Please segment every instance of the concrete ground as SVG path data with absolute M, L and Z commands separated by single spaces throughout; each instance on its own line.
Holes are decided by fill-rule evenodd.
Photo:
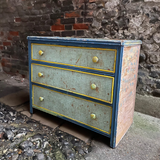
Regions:
M 29 109 L 29 98 L 28 93 L 29 95 L 28 89 L 24 90 L 23 86 L 14 89 L 15 86 L 8 83 L 2 78 L 0 78 L 0 101 L 11 106 L 18 111 L 36 120 L 40 121 L 40 122 L 53 128 L 59 128 L 64 131 L 77 137 L 91 144 L 93 148 L 92 152 L 86 156 L 86 160 L 160 160 L 160 119 L 148 115 L 142 114 L 144 113 L 135 112 L 134 117 L 134 121 L 131 127 L 127 133 L 119 144 L 116 149 L 111 149 L 109 146 L 109 140 L 108 138 L 78 126 L 70 123 L 61 119 L 47 114 L 38 110 L 34 110 L 34 114 L 30 116 Z

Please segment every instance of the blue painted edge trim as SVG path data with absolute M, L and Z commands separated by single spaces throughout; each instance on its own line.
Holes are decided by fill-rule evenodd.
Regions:
M 56 67 L 58 67 L 66 69 L 71 69 L 77 71 L 82 71 L 88 73 L 92 73 L 100 75 L 105 75 L 114 77 L 115 76 L 114 73 L 107 72 L 101 71 L 99 71 L 88 69 L 77 67 L 70 66 L 57 64 L 45 62 L 38 61 L 32 60 L 31 63 L 33 63 L 45 65 Z
M 84 97 L 86 96 L 79 95 L 75 93 L 64 91 L 56 88 L 43 85 L 32 82 L 32 84 L 38 86 L 49 89 L 55 91 L 60 92 L 58 93 L 63 93 L 67 95 L 71 95 L 72 96 L 81 98 L 87 100 L 97 103 L 103 104 L 104 105 L 111 106 L 112 108 L 113 104 L 109 104 L 109 103 L 94 99 L 95 98 Z
M 74 43 L 78 44 L 78 43 L 82 44 L 82 43 L 84 44 L 85 43 L 100 44 L 105 43 L 103 44 L 114 45 L 133 45 L 142 44 L 142 41 L 138 40 L 113 40 L 97 39 L 81 38 L 77 38 L 67 37 L 63 38 L 65 37 L 49 37 L 33 36 L 28 36 L 27 38 L 28 40 L 37 41 L 52 41 L 64 43 L 68 42 L 70 43 Z
M 117 45 L 113 46 L 115 45 L 111 45 L 107 43 L 88 43 L 90 42 L 86 43 L 75 43 L 75 40 L 74 42 L 66 41 L 63 42 L 59 41 L 41 41 L 35 40 L 33 41 L 32 39 L 31 43 L 42 44 L 58 45 L 69 46 L 78 47 L 82 47 L 101 48 L 112 49 L 116 49 L 117 47 Z
M 29 94 L 30 100 L 30 113 L 33 114 L 32 101 L 32 90 L 31 77 L 31 53 L 30 55 L 31 51 L 31 43 L 32 42 L 28 41 L 28 55 L 29 69 L 29 92 L 30 96 Z
M 123 56 L 123 52 L 124 46 L 122 46 L 119 51 L 119 56 L 120 54 L 119 59 L 118 66 L 122 66 L 121 67 L 119 67 L 116 71 L 116 79 L 115 77 L 116 82 L 115 83 L 117 84 L 116 89 L 117 89 L 114 95 L 113 104 L 114 108 L 113 106 L 113 115 L 114 113 L 112 120 L 114 120 L 113 123 L 111 130 L 111 134 L 110 145 L 113 149 L 114 148 L 116 147 L 116 142 L 117 126 L 118 113 L 119 97 L 120 90 L 121 80 L 121 75 L 122 67 Z
M 84 127 L 85 128 L 93 131 L 100 134 L 110 138 L 110 134 L 108 134 L 98 130 L 97 130 L 93 128 L 70 119 L 62 116 L 59 116 L 55 114 L 55 115 L 54 114 L 52 114 L 53 116 L 66 120 L 67 121 L 71 122 L 72 123 L 76 124 L 77 125 Z M 39 110 L 41 110 L 40 108 Z M 34 106 L 33 106 L 34 109 Z M 36 107 L 35 108 L 37 109 Z M 45 112 L 44 110 L 43 110 Z M 47 113 L 47 112 L 46 112 Z M 48 114 L 49 114 L 49 113 Z M 56 115 L 56 116 L 55 115 Z

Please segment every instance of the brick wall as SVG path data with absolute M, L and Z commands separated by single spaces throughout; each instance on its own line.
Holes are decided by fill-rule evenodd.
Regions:
M 80 37 L 84 37 L 85 31 L 89 29 L 89 27 L 93 20 L 92 16 L 93 12 L 91 5 L 95 0 L 38 0 L 34 1 L 30 0 L 24 1 L 26 0 L 1 0 L 0 3 L 0 54 L 1 64 L 5 72 L 10 73 L 19 73 L 25 76 L 28 74 L 28 60 L 27 41 L 26 36 L 45 36 Z

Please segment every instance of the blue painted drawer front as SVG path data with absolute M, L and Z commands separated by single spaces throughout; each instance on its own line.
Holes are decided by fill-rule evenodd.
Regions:
M 64 90 L 85 96 L 103 101 L 108 103 L 112 103 L 113 98 L 114 78 L 112 77 L 107 76 L 103 75 L 99 75 L 88 73 L 77 71 L 68 70 L 61 68 L 50 66 L 40 65 L 36 64 L 32 64 L 32 82 L 54 87 L 60 89 Z M 92 84 L 96 85 L 96 89 L 91 89 Z M 38 73 L 42 73 L 43 75 L 42 77 L 38 77 Z
M 32 44 L 32 60 L 43 61 L 45 62 L 49 62 L 57 64 L 61 64 L 70 66 L 74 66 L 83 68 L 96 70 L 108 72 L 113 73 L 115 73 L 116 62 L 116 58 L 117 50 L 113 49 L 98 48 L 80 47 L 54 45 L 42 44 Z M 98 59 L 98 62 L 96 63 L 95 64 L 92 60 L 95 55 Z M 43 51 L 43 55 L 39 55 L 39 51 Z
M 133 104 L 135 97 L 128 95 L 125 97 L 121 94 L 122 90 L 120 90 L 121 86 L 126 87 L 124 83 L 129 81 L 124 81 L 122 76 L 128 75 L 128 79 L 132 78 L 132 74 L 128 74 L 129 70 L 135 71 L 134 74 L 136 75 L 136 69 L 128 68 L 130 63 L 129 57 L 133 54 L 132 58 L 138 61 L 138 57 L 141 41 L 112 40 L 96 39 L 65 38 L 58 37 L 32 37 L 28 37 L 29 59 L 30 83 L 30 112 L 33 113 L 33 107 L 43 111 L 67 120 L 106 136 L 110 138 L 110 147 L 115 148 L 119 141 L 124 135 L 128 128 L 125 128 L 126 124 L 122 126 L 120 121 L 126 120 L 124 121 L 130 125 L 127 120 L 133 119 L 125 114 L 134 111 Z M 87 89 L 93 81 L 99 87 L 99 93 L 93 94 L 95 90 L 91 90 L 91 93 Z M 43 80 L 36 76 L 40 69 L 44 75 Z M 124 107 L 119 107 L 119 100 L 125 104 L 126 99 L 128 103 Z M 95 55 L 98 59 L 97 63 L 93 63 L 93 58 Z M 135 96 L 136 89 L 129 88 Z M 41 67 L 38 65 L 48 65 L 49 70 L 44 68 L 45 66 Z M 113 96 L 111 97 L 107 95 L 108 90 Z M 33 61 L 36 68 L 31 68 Z M 42 56 L 38 54 L 40 50 L 43 52 Z M 125 129 L 124 133 L 120 132 L 124 127 Z M 114 89 L 111 91 L 112 84 L 114 84 Z M 57 80 L 54 82 L 53 80 L 55 76 Z M 45 78 L 49 75 L 50 80 Z M 87 86 L 89 80 L 92 82 Z M 60 79 L 66 80 L 63 83 Z M 113 79 L 112 83 L 109 79 Z M 133 105 L 129 105 L 131 101 Z M 75 94 L 74 87 L 76 90 L 76 94 Z M 31 76 L 32 71 L 34 75 Z M 34 85 L 32 88 L 32 81 Z M 83 87 L 80 86 L 82 82 Z M 138 67 L 138 63 L 135 63 Z M 123 72 L 121 76 L 121 71 Z

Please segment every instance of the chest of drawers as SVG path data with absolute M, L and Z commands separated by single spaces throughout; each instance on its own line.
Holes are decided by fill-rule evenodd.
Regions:
M 106 136 L 110 138 L 110 147 L 115 148 L 127 131 L 132 123 L 135 103 L 136 87 L 138 67 L 139 56 L 141 41 L 130 41 L 95 39 L 64 38 L 56 37 L 40 37 L 28 36 L 29 62 L 30 86 L 30 112 L 33 113 L 33 108 L 38 109 L 71 122 Z

